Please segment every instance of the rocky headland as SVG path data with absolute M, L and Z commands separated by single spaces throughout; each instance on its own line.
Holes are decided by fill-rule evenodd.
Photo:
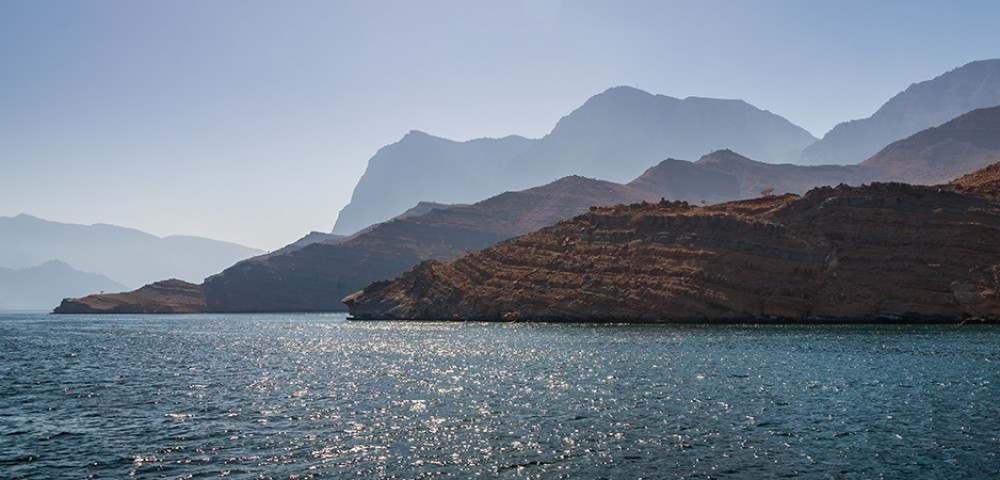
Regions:
M 206 298 L 201 285 L 194 284 L 176 279 L 169 279 L 144 286 L 134 291 L 125 293 L 97 294 L 77 299 L 66 299 L 52 312 L 65 314 L 78 313 L 140 313 L 144 314 L 165 313 L 197 313 L 207 311 Z
M 521 236 L 451 262 L 425 261 L 393 281 L 377 282 L 344 299 L 355 319 L 608 322 L 957 322 L 973 320 L 1000 321 L 1000 207 L 993 196 L 1000 181 L 996 166 L 945 186 L 931 187 L 892 183 L 817 188 L 803 195 L 775 195 L 705 207 L 679 202 L 642 203 L 597 209 L 537 232 Z

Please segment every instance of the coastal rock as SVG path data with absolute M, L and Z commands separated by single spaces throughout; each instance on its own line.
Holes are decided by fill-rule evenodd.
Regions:
M 134 291 L 124 293 L 91 295 L 83 298 L 67 298 L 55 309 L 53 313 L 161 313 L 195 313 L 207 311 L 206 298 L 201 286 L 176 279 L 169 279 L 144 286 Z
M 424 262 L 393 281 L 378 282 L 344 299 L 355 319 L 617 322 L 808 322 L 1000 320 L 1000 205 L 971 187 L 960 193 L 958 186 L 929 187 L 881 183 L 858 187 L 817 188 L 802 196 L 788 194 L 702 207 L 681 203 L 644 203 L 598 209 L 534 233 L 519 237 L 451 262 Z M 998 179 L 986 183 L 995 188 Z

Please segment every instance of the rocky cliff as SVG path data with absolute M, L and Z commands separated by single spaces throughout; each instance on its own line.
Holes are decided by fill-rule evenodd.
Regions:
M 895 96 L 881 107 L 870 117 L 838 124 L 820 140 L 803 150 L 800 164 L 829 164 L 852 165 L 865 160 L 887 145 L 925 129 L 937 126 L 972 110 L 1000 105 L 1000 59 L 974 61 L 930 80 L 914 84 Z
M 425 261 L 395 280 L 378 282 L 344 299 L 355 319 L 426 319 L 508 321 L 661 322 L 767 322 L 962 321 L 972 319 L 1000 320 L 1000 206 L 987 196 L 998 184 L 994 169 L 949 186 L 927 187 L 895 183 L 817 188 L 804 195 L 770 196 L 700 208 L 684 203 L 644 203 L 598 209 L 534 233 L 519 237 L 451 262 Z

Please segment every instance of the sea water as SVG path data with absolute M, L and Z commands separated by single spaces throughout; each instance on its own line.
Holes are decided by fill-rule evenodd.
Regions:
M 438 478 L 1000 478 L 1000 326 L 686 326 L 351 322 L 341 315 L 66 316 L 21 314 L 0 316 L 0 478 L 378 478 L 401 479 Z

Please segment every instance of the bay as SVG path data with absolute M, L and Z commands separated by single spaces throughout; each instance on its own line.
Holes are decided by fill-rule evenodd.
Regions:
M 781 478 L 996 478 L 1000 476 L 999 327 L 979 325 L 865 326 L 690 326 L 349 322 L 344 315 L 294 314 L 289 315 L 61 316 L 38 314 L 0 314 L 0 477 L 7 478 Z

